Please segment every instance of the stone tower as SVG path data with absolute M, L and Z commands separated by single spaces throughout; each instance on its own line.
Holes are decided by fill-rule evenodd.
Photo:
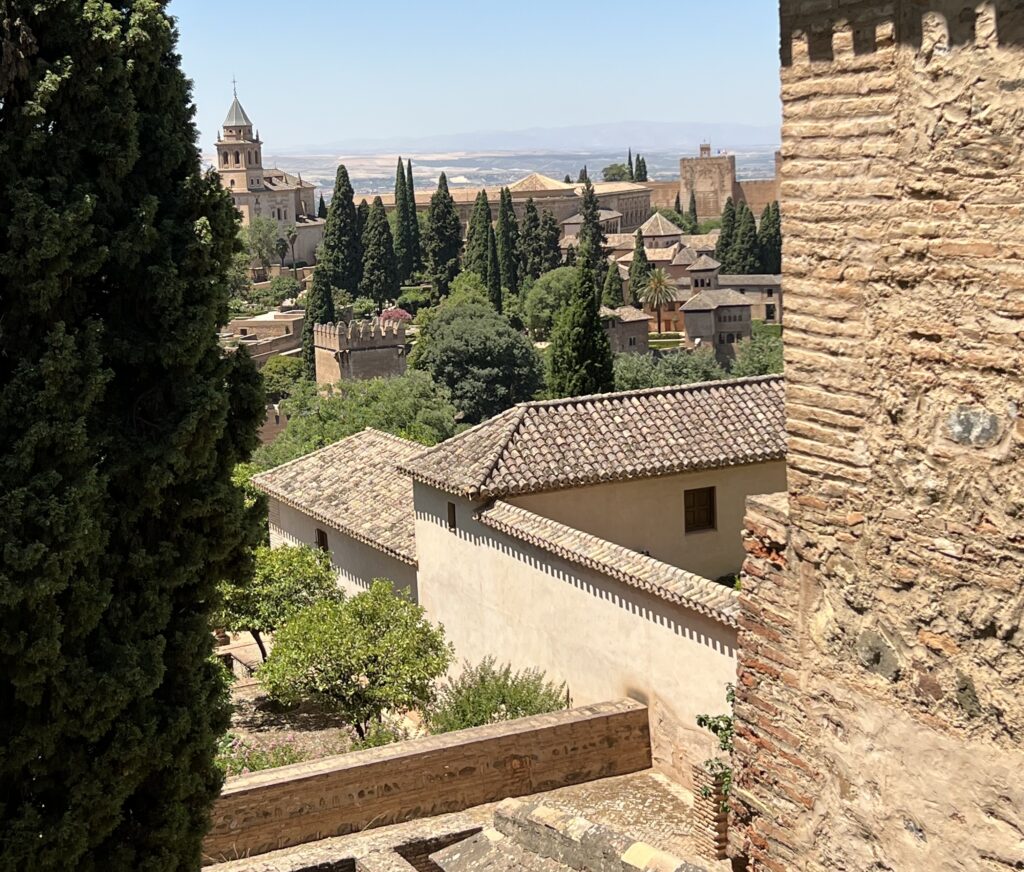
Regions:
M 735 717 L 733 851 L 749 855 L 752 870 L 1007 870 L 1024 868 L 1024 409 L 1024 2 L 1020 0 L 782 0 L 784 281 L 787 298 L 786 342 L 788 493 L 750 501 Z
M 262 142 L 254 132 L 252 123 L 239 101 L 235 90 L 232 103 L 222 126 L 222 134 L 216 143 L 217 167 L 225 186 L 232 191 L 261 190 L 264 186 L 264 177 L 262 162 Z

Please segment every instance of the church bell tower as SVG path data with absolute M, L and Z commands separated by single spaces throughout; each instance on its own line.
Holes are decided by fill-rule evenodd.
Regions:
M 235 88 L 233 100 L 222 126 L 221 136 L 216 143 L 216 165 L 226 188 L 233 192 L 258 191 L 264 188 L 262 160 L 262 144 L 258 135 L 254 135 L 252 122 L 239 102 Z

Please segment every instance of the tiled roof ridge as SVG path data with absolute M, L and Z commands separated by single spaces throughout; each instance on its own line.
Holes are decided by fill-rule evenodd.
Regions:
M 372 427 L 367 427 L 362 430 L 356 432 L 291 460 L 265 470 L 253 476 L 253 482 L 272 472 L 277 472 L 306 461 L 335 447 L 342 443 L 368 433 L 377 434 L 398 442 L 422 448 L 422 444 Z
M 728 387 L 744 384 L 754 384 L 775 381 L 782 381 L 784 377 L 780 374 L 770 374 L 766 375 L 743 377 L 734 379 L 717 380 L 647 388 L 642 388 L 623 391 L 546 400 L 527 401 L 513 408 L 553 408 L 603 400 L 626 399 L 641 396 L 657 396 L 672 393 L 695 391 L 700 389 Z
M 474 519 L 488 527 L 542 549 L 570 562 L 583 566 L 658 597 L 694 610 L 730 627 L 738 627 L 738 620 L 734 613 L 738 607 L 738 592 L 701 576 L 591 534 L 552 520 L 510 503 L 497 499 L 474 514 Z M 580 546 L 576 548 L 530 532 L 515 521 L 532 522 L 563 536 L 579 539 Z M 674 577 L 687 588 L 686 592 L 676 591 L 638 573 L 640 567 Z M 614 555 L 614 560 L 592 556 L 598 550 L 597 545 Z M 726 601 L 723 606 L 715 601 Z

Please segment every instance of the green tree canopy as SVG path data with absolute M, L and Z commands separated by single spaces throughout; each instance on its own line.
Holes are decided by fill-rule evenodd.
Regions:
M 474 272 L 482 278 L 486 280 L 488 274 L 487 270 L 488 250 L 488 237 L 491 230 L 492 220 L 492 215 L 486 190 L 481 189 L 477 195 L 468 226 L 463 258 L 463 269 Z
M 546 209 L 542 211 L 541 222 L 541 228 L 542 252 L 540 262 L 542 274 L 558 268 L 562 262 L 562 254 L 560 246 L 561 230 L 558 222 L 553 213 Z
M 274 243 L 274 251 L 278 258 L 281 266 L 283 268 L 285 264 L 285 258 L 287 257 L 289 250 L 289 245 L 287 240 L 283 236 L 279 236 Z
M 527 294 L 524 306 L 524 318 L 531 335 L 535 340 L 542 341 L 549 339 L 557 314 L 570 303 L 577 279 L 574 267 L 564 266 L 543 274 L 533 285 Z
M 728 252 L 727 259 L 723 264 L 723 272 L 741 275 L 757 274 L 760 270 L 760 254 L 756 224 L 753 214 L 745 203 L 741 203 L 737 211 L 736 228 L 733 243 Z
M 707 345 L 690 351 L 682 351 L 665 355 L 658 364 L 658 386 L 686 384 L 720 380 L 728 377 L 716 358 L 714 350 Z
M 362 266 L 360 246 L 360 230 L 354 200 L 354 194 L 345 165 L 341 164 L 337 169 L 334 189 L 324 228 L 324 236 L 318 252 L 318 262 L 314 272 L 314 279 L 320 274 L 321 287 L 329 291 L 334 288 L 341 289 L 354 296 L 357 292 L 362 273 Z
M 323 194 L 321 193 L 319 197 L 319 201 L 318 205 L 317 216 L 320 219 L 326 219 L 328 211 Z
M 517 218 L 515 214 L 511 192 L 508 188 L 502 188 L 500 197 L 498 217 L 495 232 L 501 286 L 508 289 L 511 294 L 518 295 L 520 284 L 520 236 Z
M 399 291 L 399 283 L 392 236 L 386 212 L 380 196 L 374 198 L 369 217 L 362 239 L 363 257 L 363 277 L 359 287 L 360 294 L 374 300 L 378 314 L 387 303 L 397 298 Z
M 556 711 L 568 707 L 568 693 L 565 683 L 560 685 L 548 680 L 543 670 L 527 669 L 513 672 L 510 664 L 496 665 L 494 657 L 488 657 L 476 665 L 466 663 L 460 675 L 442 686 L 434 703 L 428 708 L 426 721 L 432 734 L 437 734 Z
M 267 360 L 260 371 L 263 381 L 266 396 L 269 402 L 277 402 L 292 395 L 306 379 L 305 367 L 301 358 L 294 356 L 287 356 L 277 355 Z
M 401 376 L 344 382 L 325 390 L 308 381 L 297 385 L 291 396 L 283 402 L 283 408 L 290 420 L 287 428 L 274 442 L 260 447 L 253 456 L 254 471 L 265 470 L 305 455 L 370 427 L 432 446 L 454 435 L 456 411 L 447 389 L 435 383 L 426 373 L 411 371 Z
M 274 548 L 259 546 L 254 553 L 255 568 L 252 579 L 243 583 L 225 582 L 220 585 L 221 607 L 213 623 L 233 632 L 250 632 L 265 662 L 268 656 L 263 634 L 274 633 L 300 611 L 323 600 L 339 601 L 343 599 L 337 576 L 331 567 L 328 553 L 306 546 L 285 546 Z
M 462 241 L 461 227 L 454 202 L 448 190 L 446 175 L 442 172 L 439 179 L 437 190 L 432 196 L 427 218 L 427 230 L 425 245 L 428 269 L 435 296 L 439 299 L 447 295 L 450 283 L 459 272 L 459 258 Z
M 358 205 L 356 211 L 356 218 L 357 238 L 360 242 L 359 253 L 360 251 L 360 264 L 362 259 L 361 250 L 361 239 L 367 225 L 370 213 L 370 205 L 364 197 Z
M 629 269 L 630 297 L 633 305 L 638 305 L 642 297 L 643 290 L 651 270 L 651 266 L 646 255 L 644 240 L 641 230 L 638 228 L 635 234 L 635 242 L 633 256 Z
M 406 173 L 403 161 L 399 156 L 397 165 L 394 191 L 396 220 L 393 238 L 393 247 L 397 278 L 399 283 L 407 282 L 414 270 L 412 244 L 412 228 L 415 224 L 415 208 L 408 198 Z
M 613 261 L 609 261 L 608 267 L 605 278 L 602 293 L 602 305 L 612 308 L 617 308 L 624 305 L 622 280 L 619 275 L 617 264 Z
M 715 259 L 725 266 L 728 262 L 735 237 L 737 216 L 736 207 L 731 197 L 726 202 L 721 219 L 721 230 L 716 244 Z
M 758 230 L 758 244 L 761 273 L 775 275 L 781 274 L 782 264 L 782 248 L 781 219 L 778 201 L 765 207 Z
M 614 390 L 620 391 L 638 390 L 652 388 L 658 384 L 657 367 L 656 362 L 652 354 L 619 353 L 614 356 Z
M 778 332 L 760 322 L 754 322 L 753 334 L 751 338 L 742 340 L 736 347 L 736 355 L 731 367 L 730 376 L 737 377 L 758 376 L 783 372 L 783 341 Z
M 583 265 L 576 268 L 577 278 L 570 302 L 557 316 L 551 338 L 551 363 L 548 389 L 554 397 L 565 397 L 603 393 L 613 389 L 614 383 L 612 354 L 608 338 L 600 318 L 597 298 L 594 291 L 594 278 Z
M 691 189 L 688 210 L 688 214 L 691 220 L 692 225 L 696 228 L 699 228 L 699 220 L 696 201 L 695 190 Z
M 635 182 L 644 182 L 648 181 L 648 172 L 645 158 L 638 154 L 635 159 L 634 178 Z
M 314 327 L 319 324 L 334 323 L 336 318 L 332 288 L 328 285 L 329 272 L 315 269 L 310 289 L 306 292 L 302 341 L 302 353 L 308 379 L 316 381 L 316 374 Z
M 627 172 L 629 181 L 635 181 L 635 167 L 631 149 L 629 147 L 627 158 Z
M 243 242 L 252 258 L 260 263 L 264 270 L 269 269 L 273 258 L 277 252 L 276 245 L 279 235 L 277 222 L 271 219 L 260 216 L 253 216 L 248 224 L 242 228 L 242 234 Z
M 443 629 L 428 622 L 423 609 L 411 601 L 407 592 L 395 593 L 389 580 L 376 579 L 369 590 L 339 602 L 321 601 L 291 618 L 276 635 L 274 649 L 257 675 L 272 698 L 287 703 L 311 700 L 339 714 L 364 739 L 372 724 L 380 723 L 385 710 L 401 711 L 428 706 L 434 695 L 434 681 L 445 672 L 452 658 L 452 649 L 445 641 Z
M 489 302 L 499 314 L 502 310 L 502 278 L 495 231 L 492 225 L 488 224 L 487 229 L 487 258 L 486 281 Z
M 202 174 L 189 83 L 180 68 L 174 23 L 160 2 L 42 3 L 13 0 L 4 4 L 0 96 L 0 319 L 4 363 L 0 367 L 0 689 L 0 867 L 29 870 L 196 869 L 221 775 L 214 765 L 217 736 L 228 726 L 224 674 L 212 658 L 210 619 L 218 577 L 241 583 L 250 571 L 255 528 L 230 474 L 254 447 L 265 407 L 259 377 L 245 349 L 225 356 L 215 337 L 228 316 L 229 275 L 238 243 L 238 214 L 216 173 Z
M 582 221 L 578 237 L 577 261 L 584 270 L 583 276 L 595 279 L 599 272 L 603 276 L 603 264 L 605 257 L 604 247 L 606 243 L 606 238 L 601 224 L 599 203 L 592 183 L 587 178 L 584 182 L 580 213 Z
M 420 215 L 416 206 L 415 192 L 411 158 L 406 163 L 406 194 L 410 209 L 408 214 L 409 230 L 410 260 L 413 274 L 422 269 L 423 259 L 420 226 Z
M 602 173 L 603 180 L 609 182 L 632 181 L 630 168 L 626 165 L 621 163 L 614 163 L 603 168 Z
M 658 333 L 662 334 L 662 320 L 661 313 L 662 307 L 675 300 L 676 289 L 670 278 L 664 269 L 656 268 L 650 272 L 640 293 L 641 299 L 644 305 L 655 310 L 657 319 Z
M 540 216 L 532 197 L 529 197 L 525 205 L 520 242 L 524 279 L 528 277 L 538 279 L 544 270 L 544 241 L 541 234 L 541 225 Z
M 467 422 L 475 423 L 499 413 L 517 403 L 532 399 L 543 384 L 543 372 L 540 360 L 531 342 L 515 329 L 489 304 L 470 300 L 456 305 L 445 304 L 422 330 L 410 359 L 410 366 L 428 373 L 438 382 L 447 386 L 455 403 Z

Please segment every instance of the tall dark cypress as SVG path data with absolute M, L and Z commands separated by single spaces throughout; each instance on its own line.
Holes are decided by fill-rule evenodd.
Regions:
M 734 201 L 729 197 L 723 210 L 721 227 L 715 250 L 715 259 L 722 263 L 724 268 L 727 263 L 735 236 L 737 215 Z
M 605 256 L 604 249 L 606 238 L 601 224 L 599 203 L 592 183 L 587 179 L 584 183 L 580 213 L 582 221 L 579 233 L 577 258 L 587 275 L 594 277 L 598 275 L 599 268 L 603 263 Z
M 345 291 L 352 296 L 356 296 L 361 275 L 360 238 L 353 191 L 346 168 L 342 163 L 337 169 L 335 185 L 324 228 L 324 236 L 318 255 L 319 259 L 314 274 L 320 274 L 321 281 L 326 283 L 328 288 L 337 288 Z
M 322 192 L 319 197 L 319 201 L 317 213 L 317 217 L 320 219 L 326 219 L 328 211 Z
M 134 0 L 104 4 L 10 0 L 4 6 L 4 58 L 0 65 L 0 343 L 0 544 L 0 868 L 40 870 L 183 870 L 199 868 L 201 841 L 221 780 L 214 765 L 217 735 L 228 725 L 219 671 L 211 662 L 210 612 L 218 578 L 244 584 L 254 527 L 230 472 L 253 449 L 264 408 L 259 379 L 245 351 L 225 356 L 215 336 L 228 317 L 228 274 L 237 246 L 238 214 L 215 174 L 201 175 L 189 82 L 181 72 L 173 22 L 159 4 Z
M 580 184 L 585 182 L 589 179 L 588 174 L 587 166 L 585 164 L 581 169 L 578 176 L 577 183 Z
M 411 159 L 406 163 L 406 191 L 410 209 L 408 215 L 408 234 L 410 242 L 411 263 L 413 272 L 419 271 L 423 265 L 422 245 L 419 226 Z
M 681 201 L 680 193 L 677 191 L 675 195 L 674 203 L 673 208 L 676 213 L 680 215 L 682 214 Z
M 615 309 L 624 305 L 623 296 L 622 281 L 619 275 L 617 263 L 610 261 L 608 267 L 605 278 L 602 293 L 602 305 Z
M 776 275 L 781 273 L 781 265 L 782 243 L 779 208 L 777 201 L 765 207 L 758 230 L 758 242 L 760 266 L 761 272 L 765 274 Z
M 513 294 L 518 296 L 519 288 L 520 234 L 511 193 L 508 188 L 503 188 L 500 196 L 496 235 L 501 277 L 501 285 Z
M 438 187 L 432 196 L 428 216 L 425 243 L 426 260 L 435 298 L 439 299 L 447 296 L 451 282 L 458 273 L 462 236 L 460 221 L 453 199 L 449 193 L 446 175 L 442 172 L 439 178 Z
M 502 310 L 502 287 L 500 263 L 494 228 L 490 223 L 486 227 L 487 245 L 487 253 L 486 284 L 490 301 L 499 314 Z
M 541 216 L 541 227 L 540 231 L 541 247 L 541 273 L 548 272 L 558 267 L 562 261 L 562 254 L 560 245 L 561 229 L 556 218 L 551 211 L 545 209 Z
M 696 200 L 695 191 L 691 188 L 689 203 L 688 213 L 696 233 L 696 228 L 698 228 L 699 222 Z
M 635 242 L 633 256 L 629 269 L 630 295 L 631 302 L 634 306 L 639 305 L 641 292 L 651 271 L 651 267 L 647 257 L 642 233 L 639 227 L 635 233 Z
M 478 192 L 468 226 L 463 258 L 463 269 L 474 272 L 483 279 L 487 279 L 487 257 L 488 235 L 492 222 L 492 215 L 486 190 L 482 190 Z
M 311 380 L 316 380 L 315 347 L 314 327 L 319 324 L 334 323 L 336 318 L 333 296 L 326 274 L 315 270 L 310 288 L 306 293 L 302 340 L 302 353 L 306 376 Z
M 370 206 L 366 199 L 362 198 L 358 206 L 356 212 L 356 224 L 358 239 L 361 240 L 367 224 L 370 212 Z
M 635 169 L 634 178 L 636 182 L 644 182 L 648 181 L 647 167 L 645 158 L 638 154 L 635 160 Z
M 529 276 L 535 279 L 539 277 L 543 270 L 543 241 L 541 235 L 541 226 L 540 217 L 533 198 L 529 197 L 525 205 L 523 222 L 520 237 L 521 260 L 524 276 Z
M 363 256 L 363 275 L 359 290 L 360 295 L 372 299 L 380 312 L 386 303 L 396 298 L 398 294 L 399 286 L 396 258 L 393 246 L 393 240 L 386 212 L 380 196 L 374 198 L 362 240 Z
M 629 181 L 635 181 L 635 171 L 633 158 L 631 148 L 628 151 L 628 158 L 627 165 L 628 177 Z
M 564 397 L 604 393 L 614 389 L 613 358 L 609 341 L 600 317 L 598 299 L 594 292 L 595 276 L 587 274 L 589 268 L 581 263 L 577 268 L 577 278 L 569 304 L 557 315 L 551 338 L 551 365 L 549 389 L 553 396 Z
M 746 203 L 741 203 L 737 213 L 736 230 L 732 245 L 728 253 L 728 259 L 723 265 L 723 272 L 727 272 L 742 275 L 757 274 L 760 270 L 760 255 L 756 223 L 752 212 Z
M 412 241 L 410 237 L 410 211 L 414 211 L 409 202 L 407 193 L 405 167 L 401 157 L 399 157 L 396 173 L 394 194 L 395 200 L 395 230 L 393 238 L 394 257 L 399 283 L 407 282 L 413 271 L 412 258 Z

